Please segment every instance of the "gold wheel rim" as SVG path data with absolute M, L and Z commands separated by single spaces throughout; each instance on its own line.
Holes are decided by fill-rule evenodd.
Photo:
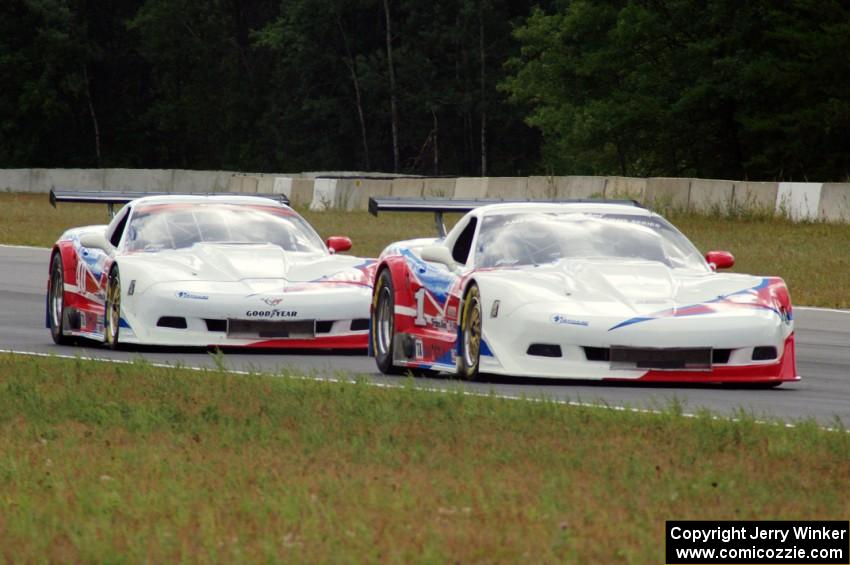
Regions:
M 118 327 L 120 322 L 120 281 L 116 278 L 111 278 L 108 286 L 107 299 L 108 308 L 107 315 L 107 324 L 106 339 L 108 343 L 114 343 L 116 339 L 118 331 Z
M 467 371 L 474 370 L 478 364 L 481 340 L 481 314 L 480 301 L 476 291 L 474 291 L 467 297 L 468 305 L 465 311 L 464 336 L 464 359 Z

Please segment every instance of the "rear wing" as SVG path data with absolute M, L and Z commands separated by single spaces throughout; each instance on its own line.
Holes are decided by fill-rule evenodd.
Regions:
M 94 203 L 107 205 L 109 216 L 114 217 L 114 207 L 117 203 L 122 205 L 137 199 L 149 196 L 180 195 L 219 196 L 238 196 L 259 197 L 273 200 L 289 206 L 289 200 L 284 194 L 235 193 L 209 192 L 176 193 L 162 192 L 146 192 L 100 191 L 92 191 L 61 189 L 51 189 L 49 196 L 50 203 L 55 209 L 57 202 Z
M 391 212 L 433 212 L 435 216 L 435 225 L 440 237 L 444 237 L 446 233 L 443 217 L 443 213 L 465 213 L 482 206 L 494 204 L 515 203 L 560 203 L 573 203 L 616 204 L 633 206 L 643 208 L 641 204 L 635 200 L 627 199 L 573 199 L 551 200 L 503 199 L 461 199 L 439 198 L 430 199 L 418 198 L 390 197 L 369 198 L 369 213 L 376 217 L 380 211 Z

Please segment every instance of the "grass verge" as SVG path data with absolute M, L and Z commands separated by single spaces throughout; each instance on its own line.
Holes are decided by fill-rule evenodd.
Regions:
M 5 561 L 211 561 L 280 560 L 300 562 L 470 562 L 662 562 L 665 519 L 836 519 L 850 514 L 850 434 L 824 431 L 811 423 L 792 428 L 680 416 L 676 409 L 657 415 L 426 392 L 415 388 L 381 389 L 372 386 L 158 368 L 142 363 L 127 365 L 26 357 L 0 354 L 0 556 Z
M 847 225 L 816 222 L 798 223 L 764 214 L 741 215 L 726 217 L 717 214 L 708 216 L 673 212 L 667 215 L 703 252 L 715 249 L 730 250 L 736 257 L 735 272 L 782 276 L 789 285 L 794 303 L 803 305 L 840 308 L 850 308 L 850 270 L 846 254 L 850 246 L 850 230 Z M 41 246 L 49 246 L 69 227 L 106 222 L 105 206 L 60 204 L 58 210 L 49 207 L 46 195 L 0 193 L 0 243 Z M 364 212 L 315 212 L 300 210 L 322 236 L 347 235 L 355 241 L 352 253 L 364 256 L 377 256 L 388 243 L 397 240 L 434 235 L 433 216 L 429 214 L 385 214 L 375 218 Z

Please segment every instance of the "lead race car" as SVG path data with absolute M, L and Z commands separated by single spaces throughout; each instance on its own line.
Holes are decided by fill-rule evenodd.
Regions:
M 366 349 L 373 260 L 337 254 L 352 247 L 347 237 L 331 237 L 325 244 L 309 224 L 278 197 L 239 195 L 158 195 L 59 191 L 51 192 L 51 202 L 98 202 L 110 205 L 126 204 L 108 224 L 66 230 L 53 247 L 48 281 L 46 322 L 55 343 L 68 343 L 77 337 L 94 339 L 112 347 L 122 344 L 181 346 Z
M 774 385 L 797 380 L 792 306 L 787 287 L 781 278 L 715 272 L 734 265 L 733 255 L 715 250 L 703 258 L 690 241 L 665 219 L 631 201 L 489 204 L 476 201 L 398 199 L 370 199 L 370 211 L 434 211 L 440 238 L 403 241 L 389 245 L 378 259 L 372 296 L 370 350 L 382 373 L 396 373 L 406 370 L 446 371 L 471 379 L 482 373 L 535 377 Z M 443 212 L 468 212 L 447 235 L 442 225 Z

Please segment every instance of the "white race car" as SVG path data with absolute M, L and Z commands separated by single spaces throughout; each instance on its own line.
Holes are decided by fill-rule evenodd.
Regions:
M 390 244 L 379 258 L 373 288 L 370 348 L 381 371 L 425 370 L 448 371 L 469 379 L 485 373 L 532 377 L 755 384 L 772 386 L 799 379 L 796 372 L 792 307 L 786 284 L 779 278 L 715 272 L 734 264 L 729 252 L 711 251 L 704 258 L 682 233 L 660 216 L 630 202 L 514 203 L 484 205 L 480 202 L 372 199 L 370 211 L 433 211 L 438 213 L 470 210 L 448 234 L 436 239 L 419 239 Z
M 126 203 L 110 224 L 69 229 L 54 245 L 50 260 L 46 323 L 56 343 L 67 343 L 77 337 L 91 338 L 112 347 L 122 344 L 181 346 L 366 349 L 373 260 L 337 254 L 352 247 L 349 238 L 332 236 L 325 244 L 311 226 L 289 206 L 268 198 L 244 195 L 161 195 L 138 198 L 133 194 L 52 192 L 51 201 L 105 202 L 111 205 Z

